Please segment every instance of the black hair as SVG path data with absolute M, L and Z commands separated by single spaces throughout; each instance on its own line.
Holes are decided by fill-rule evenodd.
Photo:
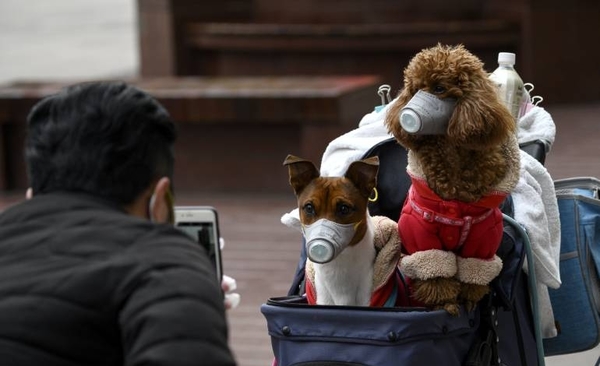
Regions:
M 83 192 L 107 199 L 121 205 L 132 203 L 154 180 L 164 176 L 172 178 L 174 161 L 173 146 L 176 136 L 175 128 L 166 109 L 147 93 L 123 82 L 94 82 L 74 85 L 66 88 L 54 95 L 44 98 L 33 107 L 27 119 L 28 127 L 25 149 L 25 155 L 30 183 L 34 194 L 42 194 L 58 191 Z

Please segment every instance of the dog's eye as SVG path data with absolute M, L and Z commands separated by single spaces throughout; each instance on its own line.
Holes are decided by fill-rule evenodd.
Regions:
M 315 215 L 315 211 L 314 206 L 310 203 L 308 203 L 303 206 L 303 210 L 306 215 L 310 215 L 311 216 Z
M 343 216 L 345 216 L 350 214 L 353 212 L 353 208 L 350 206 L 345 204 L 342 204 L 338 205 L 338 213 Z
M 442 94 L 446 92 L 446 88 L 445 87 L 440 85 L 436 85 L 433 89 L 433 94 Z

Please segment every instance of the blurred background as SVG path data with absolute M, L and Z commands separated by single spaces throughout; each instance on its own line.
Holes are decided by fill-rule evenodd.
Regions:
M 0 5 L 0 82 L 10 82 L 18 80 L 81 79 L 102 78 L 114 76 L 132 76 L 137 74 L 139 69 L 138 43 L 135 0 L 117 0 L 95 1 L 61 0 L 55 1 L 33 0 L 1 0 Z
M 362 116 L 381 103 L 377 90 L 380 84 L 390 84 L 394 96 L 401 86 L 403 69 L 415 53 L 438 42 L 464 45 L 483 60 L 488 71 L 495 70 L 498 51 L 516 52 L 516 69 L 525 81 L 535 84 L 534 94 L 545 98 L 540 105 L 550 111 L 558 130 L 545 166 L 555 179 L 577 176 L 600 176 L 599 142 L 600 88 L 597 39 L 600 34 L 600 2 L 593 0 L 560 1 L 556 0 L 343 0 L 223 0 L 215 2 L 192 0 L 0 0 L 0 209 L 20 200 L 27 185 L 22 156 L 25 115 L 38 99 L 72 82 L 102 79 L 125 79 L 151 92 L 170 110 L 181 134 L 176 148 L 178 204 L 212 204 L 220 211 L 221 225 L 227 244 L 224 254 L 224 272 L 236 278 L 243 298 L 239 308 L 229 313 L 232 346 L 242 366 L 271 364 L 270 342 L 259 307 L 268 297 L 286 294 L 298 254 L 300 235 L 279 224 L 279 217 L 295 205 L 282 162 L 288 152 L 318 162 L 329 140 L 356 127 Z M 600 353 L 599 347 L 585 353 L 547 358 L 550 365 L 592 365 Z

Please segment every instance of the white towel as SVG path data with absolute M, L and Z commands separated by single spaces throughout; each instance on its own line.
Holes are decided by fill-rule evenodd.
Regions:
M 518 120 L 518 140 L 520 144 L 540 140 L 544 141 L 548 150 L 554 142 L 555 138 L 556 130 L 555 124 L 550 114 L 543 108 L 535 106 L 533 108 Z
M 343 176 L 350 164 L 356 160 L 360 160 L 369 149 L 378 143 L 393 136 L 388 131 L 384 124 L 385 115 L 391 103 L 380 110 L 371 112 L 363 117 L 359 123 L 358 128 L 350 131 L 338 137 L 329 143 L 322 157 L 320 170 L 321 176 Z
M 560 245 L 560 222 L 553 181 L 544 166 L 525 152 L 521 152 L 521 175 L 517 185 L 511 194 L 514 204 L 514 217 L 524 228 L 528 235 L 532 248 L 536 279 L 536 287 L 541 329 L 543 338 L 551 338 L 557 335 L 552 307 L 547 287 L 557 289 L 561 284 L 559 269 Z M 527 264 L 524 271 L 528 272 Z
M 553 181 L 545 167 L 535 159 L 526 153 L 521 151 L 521 173 L 519 182 L 511 194 L 514 204 L 514 217 L 525 229 L 531 242 L 535 263 L 535 274 L 538 281 L 554 289 L 560 287 L 561 283 L 559 270 L 560 248 L 560 224 L 558 206 Z

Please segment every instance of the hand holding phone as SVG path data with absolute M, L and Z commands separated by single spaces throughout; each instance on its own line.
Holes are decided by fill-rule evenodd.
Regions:
M 224 303 L 226 310 L 230 310 L 235 308 L 239 305 L 241 298 L 239 293 L 235 292 L 237 288 L 236 280 L 233 278 L 223 274 L 222 287 L 225 294 Z

